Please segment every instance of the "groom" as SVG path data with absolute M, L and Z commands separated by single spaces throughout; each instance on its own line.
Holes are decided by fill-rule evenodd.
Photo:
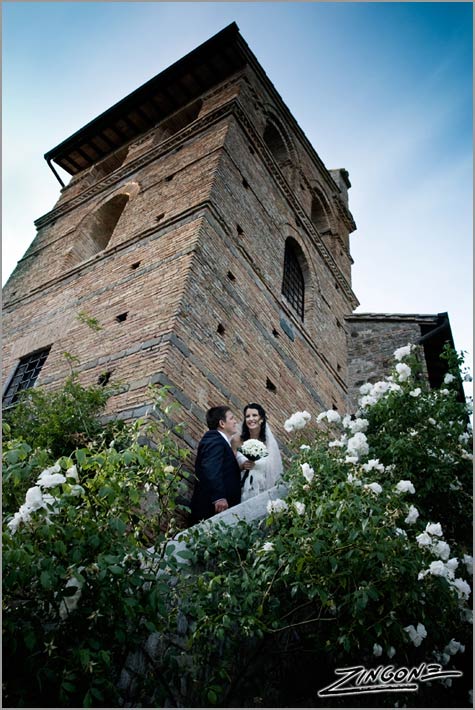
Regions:
M 206 419 L 209 431 L 205 433 L 198 446 L 195 470 L 197 478 L 191 502 L 191 525 L 210 517 L 240 503 L 241 497 L 240 468 L 230 444 L 231 437 L 236 433 L 237 421 L 229 408 L 225 406 L 217 406 L 207 410 Z

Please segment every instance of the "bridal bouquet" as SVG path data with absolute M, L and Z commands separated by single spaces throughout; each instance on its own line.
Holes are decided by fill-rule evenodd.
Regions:
M 252 461 L 256 461 L 267 456 L 268 452 L 267 448 L 264 443 L 256 439 L 248 439 L 238 449 L 248 460 Z

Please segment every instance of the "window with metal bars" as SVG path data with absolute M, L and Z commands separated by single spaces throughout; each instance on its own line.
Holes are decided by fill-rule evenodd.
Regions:
M 48 347 L 34 352 L 21 358 L 16 370 L 7 388 L 3 397 L 3 406 L 6 407 L 12 405 L 17 401 L 19 393 L 34 386 L 40 372 L 52 346 Z
M 284 265 L 284 271 L 282 287 L 282 292 L 287 300 L 297 313 L 301 320 L 304 321 L 304 276 L 296 252 L 296 248 L 290 239 L 288 239 L 285 246 Z

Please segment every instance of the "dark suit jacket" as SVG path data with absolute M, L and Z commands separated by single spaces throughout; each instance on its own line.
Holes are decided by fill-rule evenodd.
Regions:
M 191 502 L 191 524 L 210 517 L 216 513 L 213 503 L 221 498 L 226 498 L 230 507 L 239 503 L 241 499 L 240 469 L 232 448 L 218 430 L 209 430 L 203 437 L 198 446 L 197 456 L 195 466 L 195 471 L 197 478 Z

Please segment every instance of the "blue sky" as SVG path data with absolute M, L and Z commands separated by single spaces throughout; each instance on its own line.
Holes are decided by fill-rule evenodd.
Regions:
M 120 99 L 234 20 L 243 36 L 327 167 L 347 167 L 351 179 L 350 206 L 358 228 L 351 238 L 354 290 L 361 303 L 358 312 L 435 313 L 448 310 L 457 349 L 472 352 L 472 3 L 284 2 L 3 2 L 3 282 L 7 278 L 35 235 L 33 220 L 51 209 L 59 196 L 59 185 L 43 159 L 43 154 Z

